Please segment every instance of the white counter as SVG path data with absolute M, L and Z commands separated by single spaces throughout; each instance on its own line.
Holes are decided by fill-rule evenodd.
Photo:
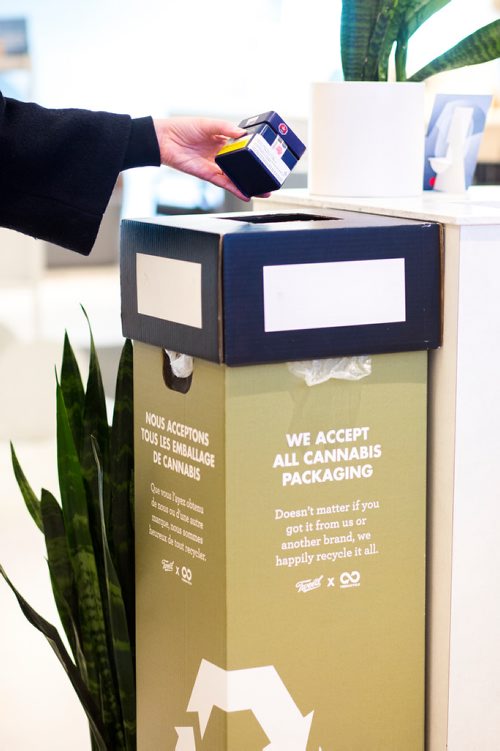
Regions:
M 306 189 L 283 190 L 273 194 L 269 199 L 254 199 L 255 210 L 277 211 L 286 207 L 290 209 L 298 207 L 316 212 L 320 209 L 336 209 L 390 216 L 394 216 L 461 226 L 470 225 L 500 225 L 500 186 L 476 186 L 469 189 L 466 194 L 448 194 L 426 191 L 417 197 L 403 198 L 364 198 L 311 196 Z

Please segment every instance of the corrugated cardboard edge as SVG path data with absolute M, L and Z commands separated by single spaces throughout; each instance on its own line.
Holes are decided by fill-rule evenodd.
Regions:
M 218 344 L 219 342 L 218 351 L 219 363 L 224 362 L 224 310 L 223 287 L 223 254 L 224 234 L 219 235 L 218 250 L 218 289 L 217 312 Z

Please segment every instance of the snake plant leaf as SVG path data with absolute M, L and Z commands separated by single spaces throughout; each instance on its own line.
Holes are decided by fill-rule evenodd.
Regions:
M 77 451 L 80 453 L 82 444 L 83 426 L 83 417 L 85 394 L 78 364 L 67 334 L 65 332 L 60 382 Z
M 84 441 L 81 459 L 87 481 L 91 484 L 92 492 L 92 497 L 95 501 L 98 497 L 97 480 L 97 474 L 90 436 L 95 436 L 101 450 L 104 470 L 104 503 L 107 520 L 109 512 L 109 430 L 106 400 L 100 367 L 91 326 L 87 313 L 83 310 L 89 327 L 90 341 L 90 359 L 83 419 Z M 100 529 L 96 528 L 97 538 L 100 539 Z M 100 516 L 96 512 L 96 519 Z
M 103 582 L 105 578 L 104 567 L 104 556 L 102 547 L 99 516 L 98 487 L 97 473 L 91 445 L 91 435 L 95 435 L 102 449 L 105 468 L 105 507 L 109 509 L 109 428 L 107 420 L 106 403 L 101 372 L 90 322 L 86 310 L 82 307 L 89 328 L 90 346 L 90 358 L 88 376 L 84 398 L 83 411 L 82 437 L 81 446 L 78 454 L 87 491 L 89 528 L 95 555 L 95 560 L 99 581 Z
M 345 80 L 363 80 L 363 72 L 372 30 L 383 0 L 343 0 L 341 19 L 341 52 L 342 66 Z
M 122 591 L 132 644 L 135 644 L 135 595 L 133 498 L 131 504 L 130 495 L 133 490 L 132 475 L 134 463 L 133 448 L 134 442 L 133 419 L 133 347 L 130 340 L 126 340 L 121 353 L 115 392 L 115 401 L 110 442 L 110 473 L 111 495 L 110 522 L 108 533 L 111 551 Z
M 462 67 L 486 62 L 500 57 L 500 19 L 477 30 L 449 50 L 433 60 L 410 77 L 410 81 L 422 81 L 435 74 Z
M 59 588 L 57 580 L 51 577 L 51 584 L 55 602 L 60 609 L 66 613 L 66 618 L 73 627 L 73 637 L 74 647 L 72 646 L 75 661 L 82 680 L 88 688 L 88 674 L 86 662 L 81 643 L 80 635 L 74 622 L 70 608 L 63 596 Z
M 434 14 L 448 4 L 451 0 L 421 0 L 418 2 L 413 2 L 406 12 L 402 22 L 402 26 L 405 30 L 405 36 L 408 39 Z
M 408 55 L 408 39 L 403 35 L 397 40 L 397 44 L 395 54 L 396 81 L 406 81 L 407 53 Z
M 37 527 L 43 532 L 43 525 L 40 502 L 30 485 L 22 469 L 17 457 L 13 444 L 10 442 L 11 458 L 14 474 L 26 506 Z
M 400 22 L 399 28 L 397 31 L 397 44 L 395 56 L 396 78 L 399 81 L 406 81 L 406 68 L 407 62 L 408 42 L 411 36 L 434 14 L 450 2 L 450 0 L 412 0 L 408 4 Z
M 420 8 L 434 0 L 392 0 L 377 21 L 372 36 L 371 46 L 373 51 L 369 70 L 365 76 L 365 80 L 371 80 L 388 81 L 389 60 L 396 42 L 396 80 L 401 81 L 406 81 L 406 67 L 407 49 L 409 36 L 408 31 L 408 21 Z
M 87 669 L 88 686 L 97 704 L 99 704 L 99 676 L 93 638 L 92 619 L 94 610 L 102 610 L 99 604 L 95 605 L 95 565 L 89 529 L 86 492 L 61 388 L 58 383 L 56 392 L 57 432 L 57 449 L 59 480 L 63 517 L 74 580 L 79 595 L 78 610 L 83 652 Z
M 119 749 L 121 732 L 120 713 L 115 694 L 113 674 L 108 651 L 106 632 L 106 625 L 87 506 L 87 498 L 84 480 L 71 429 L 61 388 L 58 383 L 56 395 L 57 415 L 57 455 L 61 498 L 64 521 L 74 576 L 79 595 L 79 618 L 81 626 L 82 645 L 87 667 L 89 688 L 97 703 L 103 705 L 103 720 L 114 743 L 114 749 Z
M 54 598 L 63 627 L 76 661 L 78 652 L 77 643 L 79 636 L 78 602 L 61 507 L 55 498 L 48 490 L 42 489 L 41 500 L 41 508 L 48 564 Z
M 91 533 L 96 544 L 100 549 L 100 532 L 98 502 L 97 474 L 90 436 L 94 435 L 101 450 L 105 477 L 104 494 L 106 521 L 109 517 L 109 429 L 105 395 L 100 367 L 90 322 L 86 312 L 82 307 L 89 327 L 90 343 L 90 359 L 88 377 L 86 388 L 83 421 L 83 440 L 82 449 L 79 455 L 85 478 L 90 488 L 90 505 Z M 98 551 L 98 563 L 102 558 L 102 551 Z
M 391 32 L 398 25 L 398 21 L 401 11 L 402 0 L 384 0 L 379 9 L 370 37 L 366 56 L 363 68 L 363 80 L 385 80 L 387 76 L 388 59 L 395 40 Z
M 136 745 L 135 677 L 134 662 L 131 648 L 127 617 L 120 584 L 110 553 L 104 519 L 103 490 L 103 472 L 97 442 L 92 438 L 92 445 L 98 473 L 99 495 L 101 514 L 101 527 L 105 566 L 107 598 L 113 657 L 121 705 L 125 742 L 127 751 L 135 751 Z
M 24 615 L 30 623 L 44 635 L 58 658 L 69 678 L 78 696 L 89 722 L 97 751 L 115 751 L 109 739 L 105 728 L 102 723 L 94 700 L 81 678 L 64 645 L 56 628 L 36 612 L 22 596 L 11 582 L 2 566 L 0 566 L 0 573 L 14 594 Z
M 396 80 L 401 81 L 406 80 L 407 40 L 404 35 L 404 20 L 410 11 L 427 0 L 397 0 L 393 5 L 393 11 L 388 19 L 388 24 L 382 39 L 377 53 L 378 67 L 373 69 L 371 75 L 371 80 L 387 81 L 389 69 L 389 60 L 396 42 Z

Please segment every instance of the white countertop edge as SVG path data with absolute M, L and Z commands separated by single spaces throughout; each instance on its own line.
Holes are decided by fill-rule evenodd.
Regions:
M 306 189 L 284 189 L 273 194 L 268 199 L 257 199 L 259 209 L 267 208 L 273 212 L 273 204 L 286 204 L 311 208 L 337 209 L 420 220 L 434 221 L 445 224 L 464 225 L 500 225 L 500 186 L 473 186 L 464 194 L 447 194 L 424 190 L 420 196 L 397 198 L 392 197 L 378 198 L 368 198 L 310 195 Z

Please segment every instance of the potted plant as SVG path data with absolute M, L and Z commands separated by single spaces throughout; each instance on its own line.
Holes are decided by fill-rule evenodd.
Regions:
M 406 70 L 408 43 L 412 35 L 435 13 L 452 0 L 343 0 L 341 23 L 341 56 L 344 81 L 313 84 L 310 132 L 310 155 L 309 188 L 312 194 L 354 196 L 415 195 L 421 193 L 424 156 L 424 81 L 431 76 L 452 69 L 484 62 L 500 57 L 500 19 L 477 30 L 408 78 Z M 392 55 L 394 55 L 395 81 L 388 81 Z
M 48 567 L 55 601 L 71 654 L 67 650 L 56 628 L 42 617 L 28 604 L 0 564 L 0 574 L 12 589 L 25 616 L 33 626 L 43 633 L 60 661 L 76 692 L 88 719 L 92 751 L 136 751 L 135 669 L 135 597 L 134 564 L 133 487 L 132 343 L 127 339 L 122 351 L 118 372 L 112 426 L 108 425 L 105 397 L 97 355 L 91 335 L 90 362 L 87 384 L 85 389 L 69 339 L 65 338 L 62 366 L 57 385 L 57 456 L 61 502 L 44 489 L 39 498 L 32 489 L 19 463 L 12 446 L 12 459 L 14 472 L 26 506 L 45 539 Z

